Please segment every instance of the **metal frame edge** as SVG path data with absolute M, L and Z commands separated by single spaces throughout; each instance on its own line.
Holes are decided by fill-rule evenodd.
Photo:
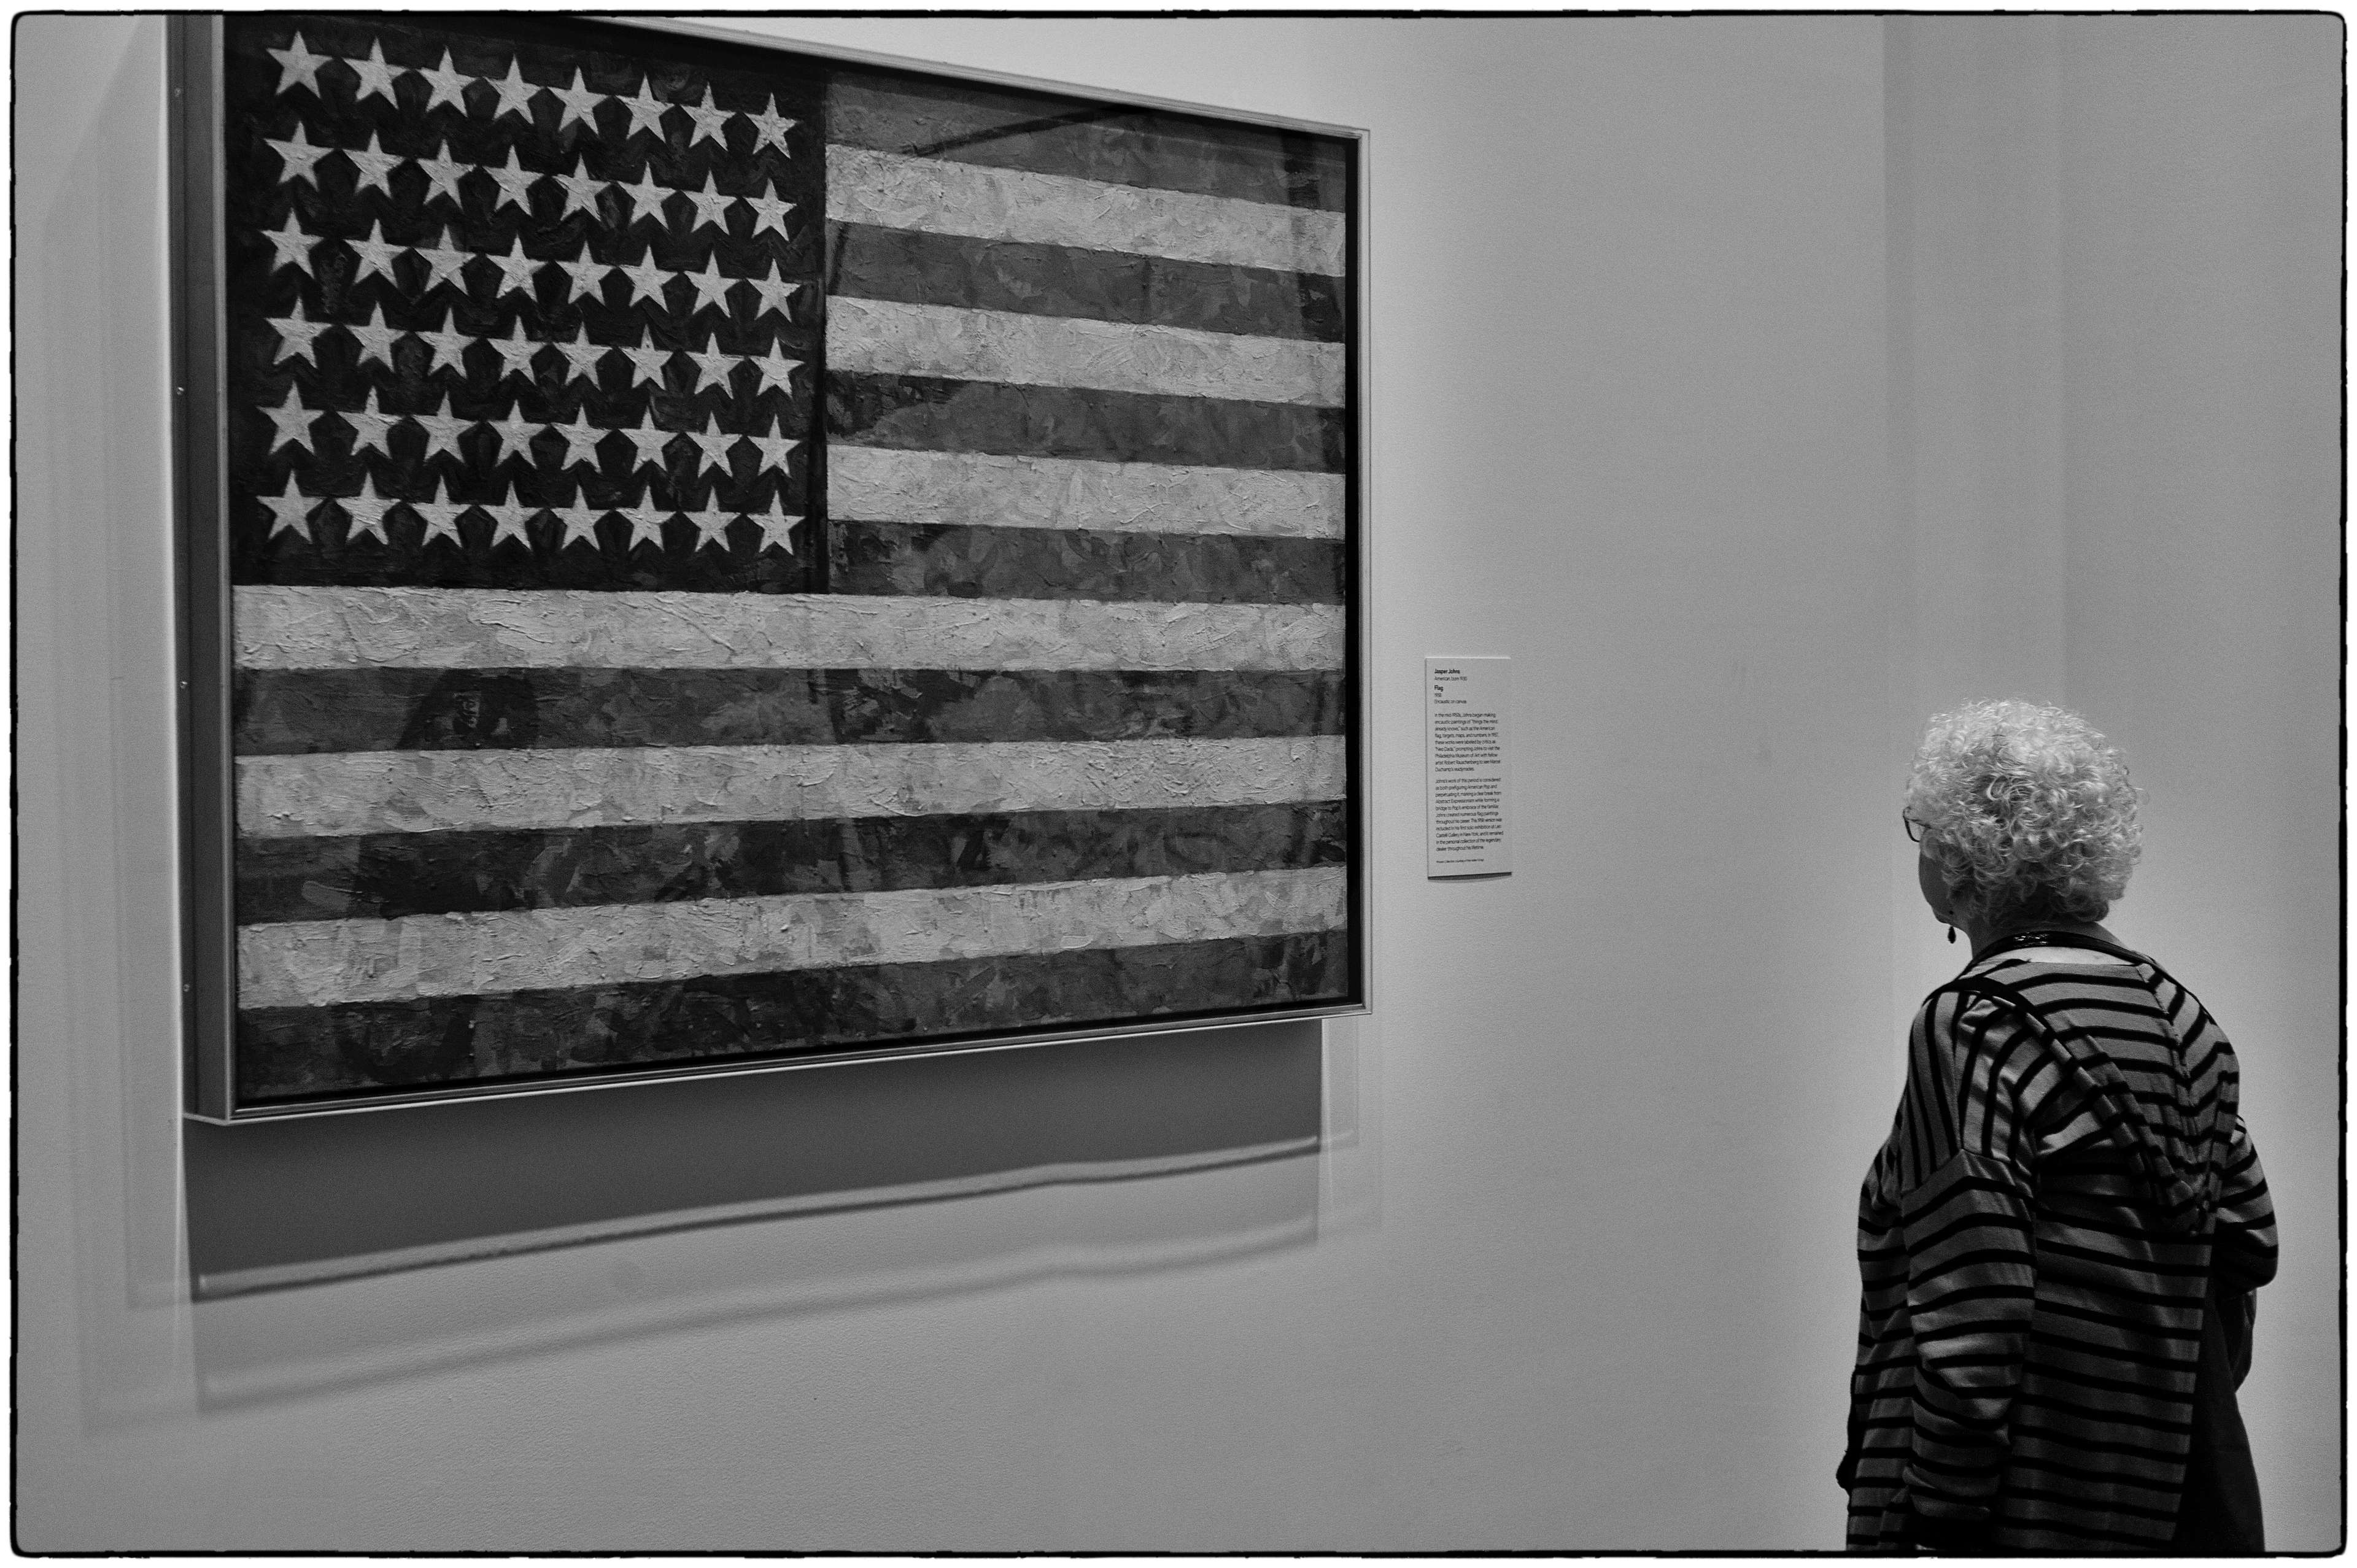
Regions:
M 221 385 L 225 319 L 221 211 L 221 17 L 215 13 L 167 17 L 170 145 L 171 320 L 174 414 L 171 516 L 177 568 L 178 766 L 182 789 L 178 864 L 182 883 L 182 1028 L 187 1114 L 223 1122 L 231 1117 L 234 1032 L 231 801 L 228 737 L 229 607 L 226 565 L 225 408 Z

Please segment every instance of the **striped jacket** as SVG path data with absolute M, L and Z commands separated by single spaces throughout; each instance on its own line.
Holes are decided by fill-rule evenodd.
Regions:
M 1863 1297 L 1845 1482 L 1849 1491 L 1848 1543 L 1853 1550 L 1891 1549 L 1906 1538 L 1909 1513 L 1949 1527 L 1983 1526 L 1996 1549 L 2068 1552 L 2153 1550 L 2170 1541 L 2185 1470 L 2207 1284 L 2222 1295 L 2256 1289 L 2276 1269 L 2275 1219 L 2264 1176 L 2240 1116 L 2233 1050 L 2198 999 L 2142 956 L 2072 937 L 2073 961 L 2059 961 L 2025 939 L 1986 955 L 1925 1001 L 1911 1028 L 1908 1079 L 1892 1131 L 1863 1184 L 1858 1246 Z

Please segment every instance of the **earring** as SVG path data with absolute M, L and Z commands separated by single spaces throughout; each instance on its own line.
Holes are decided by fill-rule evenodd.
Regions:
M 1950 926 L 1947 929 L 1947 942 L 1952 945 L 1956 941 L 1956 932 L 1953 927 Z

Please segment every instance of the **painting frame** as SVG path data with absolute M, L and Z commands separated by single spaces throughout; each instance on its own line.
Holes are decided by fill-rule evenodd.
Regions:
M 232 549 L 237 528 L 230 360 L 238 332 L 229 212 L 235 198 L 225 150 L 233 94 L 225 89 L 222 17 L 173 18 L 176 451 L 175 537 L 180 573 L 187 1112 L 202 1121 L 234 1122 L 350 1112 L 490 1096 L 575 1091 L 695 1076 L 766 1071 L 1361 1013 L 1370 1006 L 1372 884 L 1364 854 L 1369 822 L 1368 576 L 1365 151 L 1363 132 L 765 38 L 697 22 L 436 17 L 428 25 L 388 16 L 382 25 L 536 44 L 556 38 L 664 65 L 724 59 L 737 70 L 791 70 L 829 87 L 842 80 L 938 85 L 947 102 L 997 91 L 1089 106 L 1072 118 L 1164 115 L 1187 123 L 1313 137 L 1340 156 L 1348 193 L 1338 212 L 1344 262 L 1335 288 L 1344 328 L 1333 336 L 1342 390 L 1328 424 L 1340 429 L 1340 527 L 1336 547 L 1340 662 L 1329 683 L 1341 717 L 1331 738 L 1344 780 L 1322 853 L 1339 843 L 1340 958 L 1326 958 L 1330 995 L 1138 1012 L 1122 1016 L 1006 1018 L 986 1028 L 571 1066 L 553 1070 L 341 1088 L 313 1093 L 256 1094 L 241 1073 L 240 786 L 239 722 L 255 704 L 241 693 Z M 811 376 L 810 521 L 835 528 L 825 463 L 844 443 L 831 428 L 827 309 L 841 301 L 832 283 L 815 293 L 821 346 Z M 830 209 L 819 231 L 825 276 L 839 276 L 847 226 Z

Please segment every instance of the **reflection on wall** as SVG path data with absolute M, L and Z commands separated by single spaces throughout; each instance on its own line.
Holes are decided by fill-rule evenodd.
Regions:
M 1138 1273 L 1306 1244 L 1316 1235 L 1323 1091 L 1318 1025 L 1306 1022 L 453 1104 L 230 1128 L 190 1122 L 185 1146 L 197 1390 L 200 1403 L 240 1402 L 694 1324 L 992 1288 L 1047 1275 Z

